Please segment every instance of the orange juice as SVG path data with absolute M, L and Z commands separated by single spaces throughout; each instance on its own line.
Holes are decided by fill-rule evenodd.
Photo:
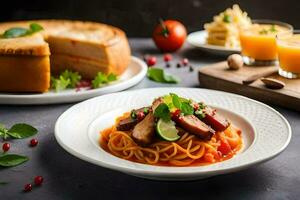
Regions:
M 248 57 L 248 58 L 260 61 L 272 61 L 277 60 L 276 34 L 284 32 L 288 32 L 291 28 L 275 24 L 254 24 L 250 27 L 246 29 L 240 31 L 240 40 L 242 51 L 242 55 Z
M 282 75 L 288 78 L 295 78 L 299 76 L 300 72 L 300 34 L 293 34 L 295 35 L 289 34 L 291 35 L 282 36 L 281 38 L 280 34 L 277 39 L 277 47 L 280 66 L 279 74 L 281 74 L 285 73 L 285 75 Z

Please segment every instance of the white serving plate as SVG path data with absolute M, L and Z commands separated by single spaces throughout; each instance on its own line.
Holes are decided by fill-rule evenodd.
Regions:
M 188 35 L 187 40 L 188 43 L 193 46 L 201 49 L 205 51 L 213 54 L 224 55 L 228 55 L 236 53 L 240 53 L 240 48 L 229 48 L 221 46 L 207 44 L 206 41 L 207 36 L 207 32 L 204 30 L 200 31 L 199 31 L 191 33 Z
M 38 104 L 48 104 L 65 103 L 76 102 L 88 99 L 97 96 L 105 94 L 124 90 L 133 86 L 140 82 L 145 76 L 147 72 L 147 66 L 141 59 L 132 56 L 130 63 L 126 71 L 120 76 L 118 80 L 111 84 L 109 84 L 100 88 L 96 89 L 77 91 L 74 89 L 69 89 L 59 92 L 51 91 L 44 93 L 38 94 L 4 93 L 0 93 L 0 104 L 9 104 L 22 105 L 31 104 L 29 105 Z
M 152 179 L 161 180 L 194 180 L 237 171 L 271 159 L 283 151 L 287 146 L 291 138 L 291 129 L 289 124 L 285 118 L 275 110 L 268 106 L 259 102 L 242 96 L 213 90 L 189 88 L 152 88 L 132 91 L 128 91 L 105 95 L 88 100 L 73 106 L 63 113 L 56 122 L 55 129 L 55 137 L 59 144 L 67 151 L 73 155 L 88 162 L 135 176 Z M 177 93 L 178 95 L 204 102 L 218 109 L 221 114 L 228 118 L 237 126 L 241 128 L 244 142 L 244 146 L 238 154 L 231 159 L 221 162 L 205 166 L 187 167 L 172 167 L 156 166 L 141 164 L 121 159 L 110 154 L 104 151 L 98 144 L 100 136 L 100 131 L 112 125 L 116 117 L 133 108 L 137 108 L 151 104 L 152 100 L 156 97 L 170 93 L 170 92 Z

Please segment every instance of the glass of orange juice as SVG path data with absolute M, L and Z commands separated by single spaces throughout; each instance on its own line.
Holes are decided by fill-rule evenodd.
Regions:
M 299 78 L 300 76 L 300 30 L 296 30 L 292 32 L 294 33 L 285 33 L 279 34 L 275 37 L 277 37 L 277 49 L 279 61 L 279 74 L 284 77 L 287 78 Z
M 253 24 L 250 26 L 245 28 L 240 31 L 240 40 L 242 52 L 245 64 L 250 65 L 262 66 L 271 65 L 277 64 L 277 58 L 276 35 L 281 33 L 292 32 L 293 29 L 291 25 L 282 22 L 270 20 L 252 20 Z

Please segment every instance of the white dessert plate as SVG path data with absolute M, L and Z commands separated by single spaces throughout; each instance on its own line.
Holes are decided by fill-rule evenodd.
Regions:
M 48 92 L 40 94 L 14 93 L 0 93 L 0 104 L 7 104 L 24 105 L 28 104 L 32 105 L 37 104 L 48 104 L 65 103 L 76 102 L 84 100 L 101 95 L 105 94 L 124 90 L 133 86 L 140 82 L 145 76 L 147 72 L 147 65 L 140 59 L 136 57 L 131 57 L 131 61 L 126 71 L 120 76 L 118 80 L 112 83 L 97 89 L 86 90 L 76 91 L 76 89 L 68 89 L 63 91 L 57 92 L 51 90 Z
M 214 54 L 223 55 L 228 55 L 236 53 L 240 53 L 240 48 L 229 48 L 221 46 L 207 44 L 206 41 L 207 36 L 207 32 L 204 30 L 200 31 L 199 31 L 191 33 L 188 35 L 187 40 L 188 43 L 193 46 L 201 49 L 204 51 Z
M 259 102 L 242 96 L 213 90 L 189 88 L 153 88 L 149 89 L 145 89 L 108 94 L 85 101 L 73 106 L 63 113 L 58 119 L 55 126 L 55 137 L 59 144 L 67 151 L 71 154 L 81 159 L 99 166 L 115 170 L 135 176 L 152 179 L 161 180 L 188 180 L 199 179 L 232 172 L 246 168 L 268 160 L 274 157 L 283 151 L 289 143 L 291 138 L 291 129 L 289 124 L 285 118 L 275 110 L 268 106 Z M 116 117 L 131 109 L 149 105 L 155 97 L 161 96 L 169 93 L 172 92 L 184 97 L 194 99 L 198 101 L 203 101 L 215 108 L 233 123 L 237 126 L 241 128 L 244 143 L 243 147 L 236 156 L 228 160 L 205 166 L 181 167 L 176 167 L 156 166 L 137 163 L 126 160 L 113 156 L 102 149 L 99 145 L 100 131 L 112 125 Z

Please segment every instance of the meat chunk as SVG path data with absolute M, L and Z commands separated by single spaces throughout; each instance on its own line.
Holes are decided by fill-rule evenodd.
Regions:
M 151 143 L 153 139 L 155 132 L 155 118 L 153 113 L 158 106 L 163 102 L 163 99 L 162 98 L 158 98 L 153 101 L 151 109 L 148 115 L 140 122 L 134 127 L 132 136 L 134 140 L 138 143 L 142 145 L 146 145 Z
M 117 130 L 122 131 L 128 131 L 133 129 L 136 124 L 140 121 L 138 118 L 133 118 L 130 116 L 124 119 L 120 120 L 117 126 Z M 143 108 L 140 108 L 136 110 L 133 110 L 137 113 L 140 112 L 144 112 L 144 110 L 145 108 L 149 109 L 149 107 L 141 107 Z M 145 113 L 146 116 L 149 113 Z
M 150 112 L 145 118 L 134 127 L 132 135 L 133 139 L 138 143 L 142 145 L 146 145 L 151 143 L 152 142 L 155 131 L 155 118 L 152 112 Z
M 215 133 L 215 131 L 210 127 L 193 115 L 188 115 L 184 116 L 181 116 L 176 119 L 176 123 L 182 128 L 188 132 L 193 134 L 199 137 L 204 140 L 209 140 Z
M 128 131 L 133 129 L 134 127 L 138 122 L 138 120 L 136 119 L 134 119 L 130 117 L 120 120 L 117 126 L 117 130 L 122 131 Z
M 202 121 L 211 126 L 214 130 L 219 131 L 224 131 L 230 125 L 229 121 L 222 116 L 215 111 L 217 110 L 210 108 L 212 107 L 206 106 L 204 110 L 205 116 L 202 120 Z

